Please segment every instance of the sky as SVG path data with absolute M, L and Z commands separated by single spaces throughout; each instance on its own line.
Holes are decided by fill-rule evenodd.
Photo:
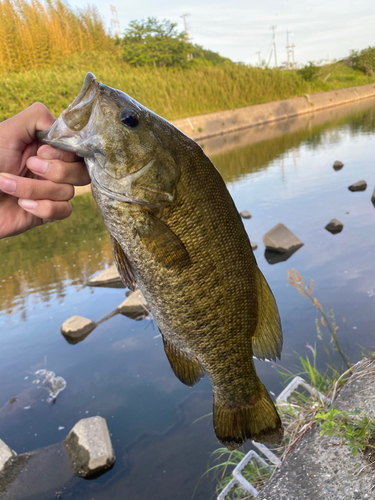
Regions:
M 274 53 L 271 53 L 273 32 L 270 26 L 277 26 L 275 31 L 277 63 L 279 65 L 287 60 L 287 31 L 290 31 L 290 43 L 295 45 L 295 61 L 300 64 L 305 64 L 310 61 L 321 62 L 342 58 L 349 55 L 351 49 L 361 49 L 375 44 L 375 0 L 229 0 L 190 0 L 184 1 L 160 0 L 156 1 L 146 0 L 131 1 L 127 0 L 88 0 L 97 7 L 107 27 L 111 27 L 111 4 L 116 8 L 121 32 L 125 30 L 131 20 L 139 20 L 155 16 L 158 20 L 167 19 L 178 24 L 179 31 L 185 30 L 182 14 L 186 14 L 187 30 L 192 42 L 218 53 L 235 61 L 255 65 L 261 60 L 269 61 L 272 67 L 275 63 Z M 85 7 L 87 0 L 70 0 L 71 7 Z

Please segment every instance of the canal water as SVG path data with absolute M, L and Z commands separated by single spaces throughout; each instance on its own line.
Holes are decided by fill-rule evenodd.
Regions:
M 92 288 L 85 285 L 89 277 L 113 264 L 109 237 L 91 195 L 85 194 L 73 199 L 74 211 L 70 218 L 0 242 L 0 438 L 19 454 L 60 443 L 78 420 L 87 416 L 101 415 L 107 419 L 117 460 L 113 468 L 101 477 L 89 481 L 75 477 L 56 460 L 46 460 L 45 471 L 54 481 L 34 480 L 22 499 L 51 500 L 59 490 L 65 500 L 138 500 L 145 497 L 160 500 L 206 500 L 213 495 L 215 487 L 206 471 L 210 455 L 219 445 L 213 434 L 211 416 L 202 417 L 211 412 L 212 392 L 207 377 L 191 389 L 180 383 L 170 369 L 156 325 L 150 318 L 136 321 L 119 314 L 100 325 L 81 343 L 70 345 L 60 333 L 61 324 L 72 315 L 79 315 L 98 321 L 123 301 L 126 290 L 119 288 Z M 326 369 L 327 356 L 316 331 L 315 321 L 319 312 L 287 282 L 288 269 L 298 269 L 307 284 L 315 279 L 315 295 L 326 310 L 330 306 L 335 313 L 341 347 L 353 362 L 359 360 L 363 349 L 371 349 L 375 342 L 375 208 L 371 201 L 375 183 L 375 101 L 370 100 L 326 112 L 221 137 L 202 144 L 225 179 L 239 211 L 249 210 L 253 218 L 243 221 L 249 236 L 258 245 L 255 256 L 276 297 L 284 330 L 284 349 L 280 364 L 297 373 L 299 369 L 296 354 L 311 355 L 310 347 L 316 344 L 318 368 Z M 304 242 L 304 246 L 286 260 L 281 262 L 265 254 L 262 236 L 279 222 L 283 223 Z M 45 368 L 64 378 L 67 384 L 54 404 L 47 402 L 49 392 L 37 380 L 36 371 Z M 281 376 L 271 363 L 256 361 L 258 374 L 269 390 L 277 395 L 283 388 Z M 324 228 L 333 217 L 345 224 L 342 233 L 333 235 Z M 368 186 L 364 192 L 350 192 L 347 186 L 364 179 Z M 345 164 L 340 171 L 331 168 L 337 159 Z M 340 365 L 340 359 L 333 354 L 332 361 Z

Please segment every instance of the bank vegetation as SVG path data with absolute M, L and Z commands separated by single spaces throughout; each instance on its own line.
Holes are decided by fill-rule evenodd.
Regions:
M 227 109 L 231 109 L 324 91 L 375 82 L 375 78 L 366 65 L 360 64 L 359 54 L 354 54 L 357 58 L 349 65 L 341 62 L 319 67 L 312 64 L 298 70 L 288 70 L 253 67 L 237 63 L 187 41 L 184 34 L 177 31 L 175 24 L 150 18 L 145 21 L 132 21 L 122 38 L 113 38 L 106 31 L 103 21 L 93 7 L 82 10 L 73 10 L 61 0 L 0 0 L 0 120 L 4 120 L 36 101 L 42 101 L 56 116 L 69 105 L 81 88 L 85 74 L 89 71 L 93 72 L 101 82 L 124 91 L 146 106 L 168 119 L 174 119 Z

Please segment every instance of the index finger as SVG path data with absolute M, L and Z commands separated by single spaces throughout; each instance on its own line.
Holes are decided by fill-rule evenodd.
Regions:
M 79 161 L 83 161 L 83 159 L 75 154 L 74 152 L 70 152 L 57 149 L 49 145 L 42 145 L 37 152 L 38 157 L 48 160 L 57 159 L 69 163 L 73 163 Z

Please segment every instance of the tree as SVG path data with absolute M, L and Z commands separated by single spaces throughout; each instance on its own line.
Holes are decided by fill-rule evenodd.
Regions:
M 360 70 L 369 76 L 373 77 L 375 73 L 375 46 L 369 46 L 369 47 L 360 51 L 356 50 L 352 50 L 349 58 L 348 62 L 350 62 L 353 67 Z
M 155 65 L 159 67 L 184 67 L 189 63 L 188 58 L 188 54 L 192 51 L 193 45 L 186 41 L 184 32 L 178 32 L 176 28 L 177 24 L 166 20 L 160 22 L 155 18 L 149 18 L 145 21 L 131 21 L 122 41 L 123 47 L 123 57 L 125 61 L 134 66 Z

